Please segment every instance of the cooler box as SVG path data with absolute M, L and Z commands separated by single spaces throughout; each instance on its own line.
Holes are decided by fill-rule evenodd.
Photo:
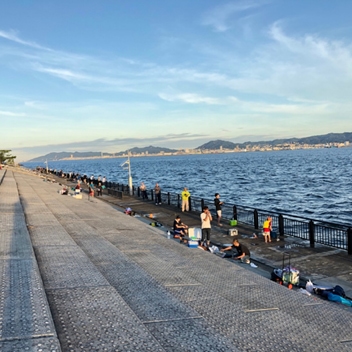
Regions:
M 229 229 L 228 232 L 229 235 L 232 236 L 237 236 L 238 234 L 238 229 Z
M 191 248 L 198 248 L 198 241 L 194 240 L 189 240 L 188 243 L 188 247 Z
M 295 269 L 290 269 L 292 270 L 283 270 L 282 279 L 283 282 L 286 283 L 290 283 L 293 285 L 298 285 L 299 283 L 299 271 Z
M 232 226 L 237 226 L 237 220 L 230 220 L 229 225 Z
M 193 238 L 195 238 L 201 240 L 202 236 L 201 228 L 189 228 L 188 231 L 188 237 Z

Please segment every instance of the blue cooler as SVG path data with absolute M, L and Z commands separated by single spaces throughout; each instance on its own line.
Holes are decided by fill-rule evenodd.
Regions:
M 196 240 L 189 240 L 188 243 L 188 247 L 191 248 L 198 248 L 198 241 Z

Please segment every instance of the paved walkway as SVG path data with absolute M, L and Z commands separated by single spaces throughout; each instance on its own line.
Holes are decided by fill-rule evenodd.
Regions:
M 29 351 L 65 351 L 330 351 L 350 351 L 352 347 L 352 309 L 292 291 L 248 270 L 248 265 L 232 263 L 208 252 L 189 248 L 165 237 L 164 229 L 146 225 L 137 218 L 126 216 L 109 204 L 98 199 L 88 202 L 87 198 L 80 200 L 57 194 L 59 186 L 25 174 L 8 171 L 0 188 L 0 229 L 1 247 L 0 251 L 2 286 L 0 301 L 0 351 L 23 351 L 25 345 Z M 190 219 L 198 220 L 196 214 L 189 214 Z M 225 235 L 219 230 L 220 237 Z M 160 210 L 164 213 L 172 210 Z

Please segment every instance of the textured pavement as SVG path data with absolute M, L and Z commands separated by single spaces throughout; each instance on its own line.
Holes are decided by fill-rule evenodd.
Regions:
M 208 252 L 189 248 L 165 237 L 165 231 L 149 226 L 139 219 L 127 216 L 109 204 L 95 199 L 90 203 L 85 196 L 82 200 L 57 194 L 59 186 L 30 175 L 8 171 L 0 188 L 0 228 L 1 244 L 0 351 L 28 350 L 33 351 L 59 351 L 61 346 L 62 351 L 330 351 L 350 351 L 352 347 L 352 329 L 351 308 L 304 295 L 296 291 L 292 291 L 248 270 L 244 264 L 234 264 Z

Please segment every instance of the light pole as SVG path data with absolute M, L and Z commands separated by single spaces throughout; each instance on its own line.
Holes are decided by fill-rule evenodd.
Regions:
M 130 156 L 130 151 L 128 154 L 128 158 L 125 162 L 120 165 L 122 167 L 124 167 L 127 163 L 128 167 L 128 174 L 129 172 L 128 178 L 128 182 L 130 195 L 134 194 L 133 193 L 132 187 L 133 187 L 132 177 L 131 173 Z
M 130 154 L 128 154 L 128 171 L 129 173 L 128 182 L 130 194 L 131 196 L 133 192 L 132 188 L 133 186 L 132 180 L 131 169 L 130 158 Z

